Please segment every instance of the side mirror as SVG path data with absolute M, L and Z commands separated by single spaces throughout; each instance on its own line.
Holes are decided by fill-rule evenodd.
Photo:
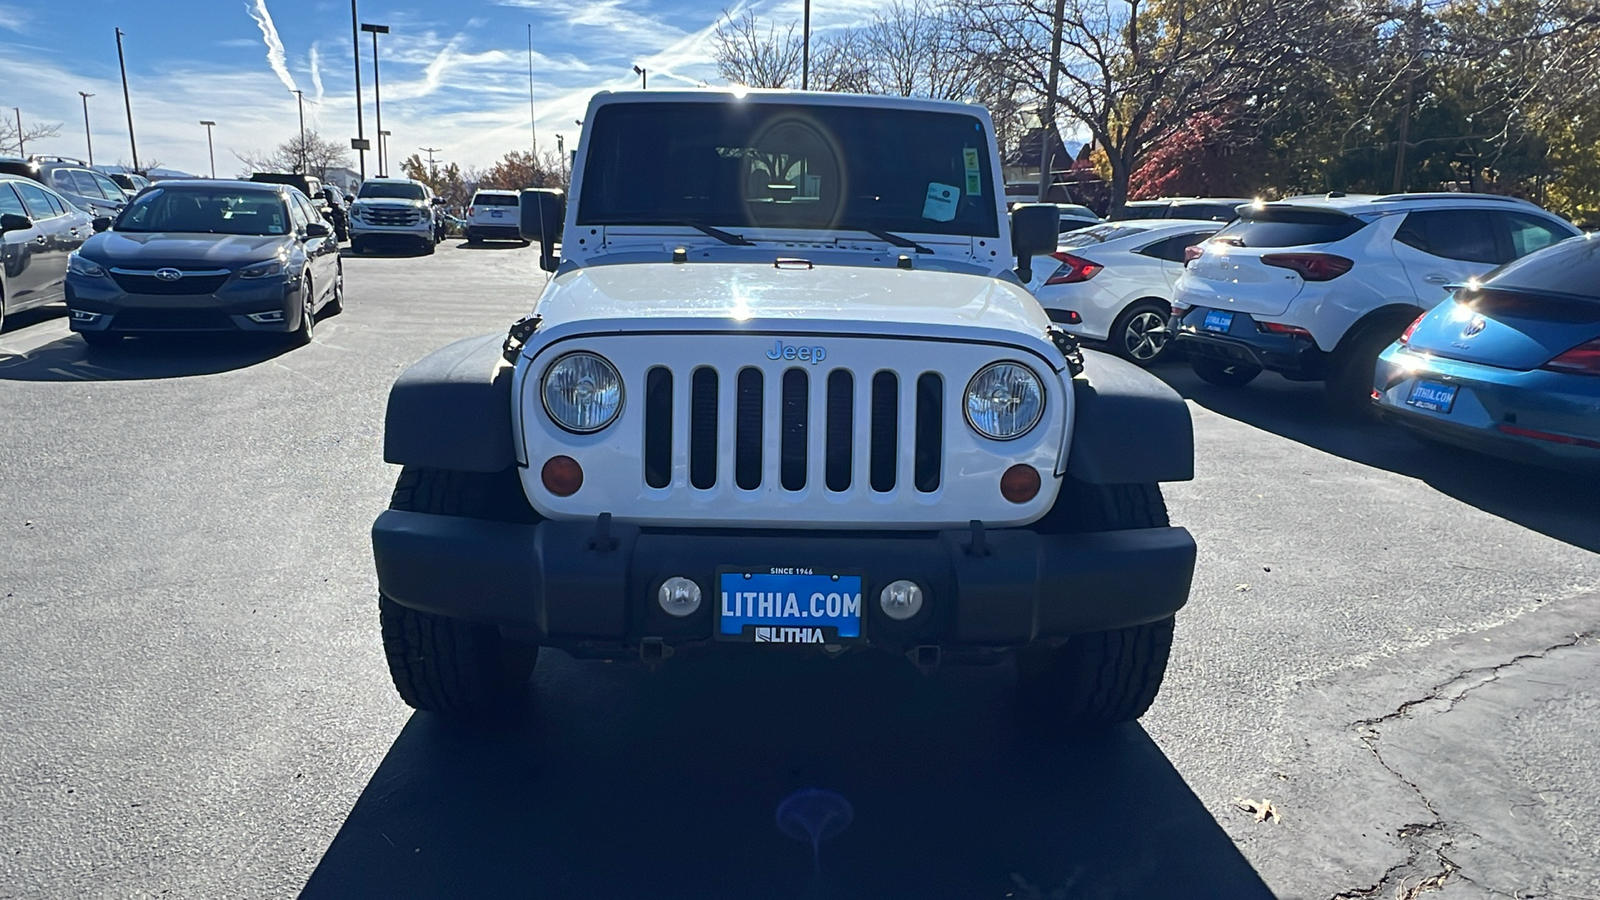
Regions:
M 1017 258 L 1016 273 L 1025 284 L 1032 280 L 1032 257 L 1055 251 L 1058 240 L 1059 211 L 1055 204 L 1019 204 L 1011 211 L 1011 233 L 1013 248 Z
M 564 191 L 557 189 L 534 188 L 521 190 L 519 231 L 523 240 L 538 241 L 540 245 L 540 269 L 553 273 L 559 265 L 557 249 L 564 221 L 566 200 Z
M 28 216 L 8 213 L 0 216 L 0 234 L 33 228 L 33 222 Z
M 93 219 L 91 224 L 94 232 L 98 233 L 106 231 L 112 227 L 114 219 L 108 216 L 101 216 Z
M 447 204 L 445 198 L 435 196 L 431 201 L 433 205 L 438 206 L 443 206 Z
M 304 233 L 307 238 L 324 238 L 330 236 L 332 233 L 330 226 L 322 222 L 311 222 L 305 228 Z

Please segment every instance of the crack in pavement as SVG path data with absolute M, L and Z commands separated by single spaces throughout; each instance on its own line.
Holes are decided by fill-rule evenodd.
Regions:
M 1445 821 L 1421 786 L 1407 777 L 1385 759 L 1378 745 L 1381 735 L 1378 726 L 1407 716 L 1413 709 L 1435 701 L 1444 701 L 1446 713 L 1477 689 L 1497 681 L 1504 670 L 1530 660 L 1541 659 L 1558 650 L 1574 647 L 1594 635 L 1594 631 L 1575 632 L 1572 637 L 1535 652 L 1516 655 L 1506 662 L 1465 670 L 1437 685 L 1419 698 L 1403 702 L 1394 710 L 1381 716 L 1356 721 L 1349 726 L 1358 730 L 1358 738 L 1381 766 L 1414 793 L 1433 818 L 1433 822 L 1402 825 L 1396 835 L 1411 846 L 1406 859 L 1386 869 L 1372 885 L 1343 891 L 1332 896 L 1329 900 L 1356 900 L 1379 897 L 1394 885 L 1394 896 L 1400 900 L 1413 900 L 1423 893 L 1440 890 L 1452 880 L 1475 884 L 1446 853 L 1454 844 L 1457 834 L 1477 836 L 1474 832 Z M 1433 854 L 1436 864 L 1414 884 L 1407 884 L 1412 873 L 1427 853 Z M 1451 694 L 1452 689 L 1469 681 L 1463 688 Z

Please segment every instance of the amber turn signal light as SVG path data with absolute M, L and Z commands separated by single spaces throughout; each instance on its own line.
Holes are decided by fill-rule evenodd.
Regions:
M 1041 485 L 1041 476 L 1034 467 L 1024 464 L 1017 464 L 1007 469 L 1001 478 L 1000 491 L 1003 497 L 1008 501 L 1019 504 L 1028 502 L 1038 495 Z
M 562 455 L 550 458 L 543 466 L 541 472 L 541 479 L 544 486 L 551 494 L 561 497 L 571 496 L 581 488 L 583 481 L 583 472 L 578 462 L 570 457 Z

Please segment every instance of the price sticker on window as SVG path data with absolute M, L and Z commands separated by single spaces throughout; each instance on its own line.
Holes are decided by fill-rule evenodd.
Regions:
M 980 160 L 978 149 L 969 147 L 963 150 L 966 187 L 967 194 L 973 196 L 982 196 L 982 186 Z

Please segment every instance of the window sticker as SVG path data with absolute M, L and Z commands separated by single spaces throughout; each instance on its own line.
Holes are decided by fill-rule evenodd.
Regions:
M 940 222 L 948 222 L 953 220 L 956 214 L 962 190 L 956 186 L 933 182 L 928 186 L 922 218 Z
M 982 196 L 982 189 L 980 160 L 977 148 L 968 147 L 963 150 L 967 194 L 971 196 Z

